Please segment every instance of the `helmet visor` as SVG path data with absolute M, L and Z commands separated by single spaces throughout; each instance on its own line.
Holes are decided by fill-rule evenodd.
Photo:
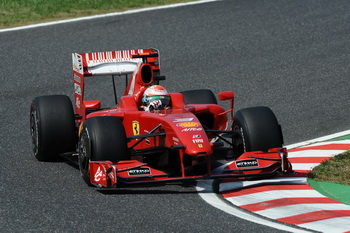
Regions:
M 169 105 L 169 100 L 170 100 L 169 96 L 149 96 L 148 98 L 147 96 L 148 104 L 152 102 L 158 100 L 156 101 L 160 100 L 161 101 L 161 105 L 157 108 L 160 109 L 158 110 L 163 109 Z

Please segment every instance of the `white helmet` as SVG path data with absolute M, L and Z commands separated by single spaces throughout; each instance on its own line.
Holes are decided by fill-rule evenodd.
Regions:
M 164 109 L 168 106 L 170 99 L 168 93 L 165 88 L 159 85 L 155 85 L 148 87 L 145 91 L 143 97 L 142 102 L 145 107 L 145 110 L 160 110 Z

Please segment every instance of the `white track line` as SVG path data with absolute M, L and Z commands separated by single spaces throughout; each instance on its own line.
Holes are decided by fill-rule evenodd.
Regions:
M 327 219 L 298 225 L 301 227 L 304 227 L 310 229 L 316 230 L 317 232 L 321 228 L 323 232 L 339 233 L 343 232 L 347 232 L 350 228 L 350 217 L 338 217 L 340 218 Z
M 318 138 L 317 138 L 310 140 L 286 146 L 288 150 L 290 149 L 299 147 L 318 142 L 320 142 L 336 138 L 344 136 L 350 134 L 350 130 L 345 130 L 347 131 L 344 131 L 330 135 Z
M 76 18 L 64 20 L 55 21 L 42 23 L 23 26 L 11 28 L 4 29 L 0 29 L 0 33 L 5 32 L 21 30 L 35 28 L 60 24 L 75 22 L 79 21 L 95 19 L 109 17 L 123 15 L 133 14 L 142 12 L 158 10 L 186 6 L 200 4 L 218 1 L 223 1 L 221 0 L 200 0 L 196 1 L 190 2 L 166 5 L 162 6 L 152 7 L 138 9 L 125 11 L 121 12 L 117 12 L 105 14 Z

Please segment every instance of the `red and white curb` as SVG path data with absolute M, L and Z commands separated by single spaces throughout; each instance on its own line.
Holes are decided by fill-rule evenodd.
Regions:
M 345 151 L 350 150 L 350 140 L 341 140 L 316 143 L 298 148 L 288 147 L 289 151 L 288 155 L 295 171 L 299 172 L 298 176 L 284 177 L 253 181 L 238 181 L 230 182 L 228 181 L 221 183 L 219 191 L 226 200 L 239 207 L 265 217 L 285 223 L 292 224 L 308 229 L 323 232 L 350 232 L 350 206 L 331 199 L 321 194 L 308 185 L 306 175 L 314 167 L 324 160 L 329 159 L 336 155 Z
M 327 160 L 338 154 L 348 150 L 350 150 L 350 140 L 342 140 L 338 141 L 331 141 L 318 143 L 303 147 L 299 148 L 289 149 L 288 152 L 288 157 L 293 166 L 293 170 L 300 172 L 309 172 L 314 167 L 321 163 L 323 160 Z

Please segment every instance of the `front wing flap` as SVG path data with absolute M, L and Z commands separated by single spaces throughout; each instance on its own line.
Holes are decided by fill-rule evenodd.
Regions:
M 145 164 L 140 162 L 136 160 L 130 160 L 126 161 L 120 161 L 114 164 L 109 161 L 90 161 L 90 183 L 100 188 L 105 187 L 103 188 L 112 187 L 116 187 L 118 177 L 119 178 L 124 180 L 133 179 L 142 179 L 146 178 L 150 179 L 162 177 L 167 177 L 168 175 L 163 172 L 150 167 Z
M 119 179 L 126 183 L 146 183 L 166 181 L 176 181 L 192 179 L 194 180 L 205 179 L 232 178 L 238 178 L 251 177 L 262 178 L 266 176 L 271 176 L 275 175 L 279 172 L 284 173 L 288 173 L 292 172 L 292 167 L 287 158 L 287 153 L 285 148 L 275 148 L 265 152 L 260 151 L 252 152 L 247 152 L 243 154 L 237 159 L 225 167 L 222 172 L 213 174 L 210 170 L 207 174 L 199 176 L 191 176 L 169 177 L 167 173 L 147 166 L 147 164 L 134 160 L 121 161 L 117 163 L 113 163 L 109 161 L 90 161 L 90 183 L 100 188 L 115 188 Z
M 280 171 L 284 173 L 288 173 L 292 172 L 292 167 L 288 159 L 287 152 L 285 148 L 274 148 L 266 152 L 261 151 L 247 152 L 243 154 L 237 159 L 233 162 L 224 168 L 224 173 L 243 174 L 249 175 L 249 174 L 270 173 L 274 173 Z

